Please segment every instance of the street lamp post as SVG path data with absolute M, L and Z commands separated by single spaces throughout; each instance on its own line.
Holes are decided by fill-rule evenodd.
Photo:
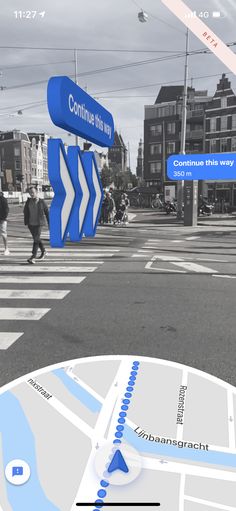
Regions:
M 186 43 L 185 60 L 184 83 L 183 93 L 182 110 L 181 136 L 180 150 L 180 154 L 185 154 L 186 136 L 187 109 L 187 97 L 188 93 L 187 89 L 188 73 L 188 62 L 189 54 L 188 56 L 189 46 L 189 31 L 187 28 L 186 35 Z M 182 220 L 182 207 L 183 199 L 184 181 L 182 180 L 177 182 L 177 218 Z

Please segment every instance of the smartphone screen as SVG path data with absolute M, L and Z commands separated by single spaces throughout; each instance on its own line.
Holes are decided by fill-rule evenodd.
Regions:
M 95 511 L 105 508 L 182 511 L 236 510 L 236 370 L 235 324 L 236 248 L 236 75 L 235 36 L 236 6 L 234 0 L 142 0 L 96 0 L 7 1 L 1 5 L 0 28 L 0 450 L 0 511 Z

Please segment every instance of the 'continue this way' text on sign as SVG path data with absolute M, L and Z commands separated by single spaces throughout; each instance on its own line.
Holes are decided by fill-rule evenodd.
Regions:
M 174 180 L 209 180 L 236 179 L 236 153 L 211 153 L 209 154 L 187 155 L 173 155 L 168 158 L 167 163 L 167 174 L 169 179 Z
M 54 124 L 63 129 L 103 147 L 109 147 L 113 145 L 114 139 L 114 124 L 112 115 L 101 105 L 82 89 L 66 76 L 53 77 L 49 80 L 47 93 L 48 101 L 48 108 L 50 116 Z

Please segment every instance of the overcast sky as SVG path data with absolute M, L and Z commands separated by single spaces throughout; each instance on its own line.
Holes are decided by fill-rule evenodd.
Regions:
M 51 135 L 63 138 L 69 144 L 73 140 L 63 131 L 53 126 L 48 115 L 46 104 L 32 104 L 46 101 L 47 80 L 53 75 L 74 75 L 74 59 L 73 48 L 78 48 L 78 74 L 130 63 L 172 56 L 185 49 L 185 28 L 159 0 L 113 0 L 20 0 L 1 1 L 0 38 L 0 86 L 5 87 L 0 93 L 0 130 L 21 129 L 25 131 L 44 131 Z M 182 57 L 106 72 L 99 72 L 78 77 L 79 85 L 97 98 L 112 113 L 117 130 L 121 132 L 126 145 L 130 144 L 131 168 L 135 173 L 138 143 L 143 134 L 144 105 L 153 104 L 162 84 L 183 84 L 184 61 Z M 199 13 L 208 10 L 210 15 L 206 22 L 225 43 L 235 41 L 236 5 L 235 0 L 185 0 L 188 6 Z M 189 63 L 189 77 L 194 78 L 193 86 L 198 89 L 208 89 L 209 94 L 214 94 L 220 75 L 229 70 L 213 55 L 190 56 Z M 16 19 L 14 11 L 30 9 L 40 12 L 46 11 L 43 19 L 37 15 L 35 19 Z M 149 16 L 147 23 L 139 23 L 137 15 L 141 7 Z M 204 47 L 191 33 L 190 40 L 190 50 Z M 20 109 L 24 111 L 22 116 L 9 117 L 9 113 L 13 113 Z M 222 16 L 218 19 L 212 18 L 212 11 L 220 11 Z M 236 79 L 230 72 L 229 77 L 236 92 Z M 41 49 L 20 49 L 20 47 L 43 48 Z M 130 50 L 130 52 L 120 52 L 114 50 Z M 128 89 L 115 92 L 110 92 L 118 89 Z M 217 75 L 202 78 L 207 75 Z

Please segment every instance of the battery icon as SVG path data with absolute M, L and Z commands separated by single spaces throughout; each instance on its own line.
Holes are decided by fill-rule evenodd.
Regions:
M 221 16 L 221 12 L 217 11 L 213 11 L 212 13 L 212 17 L 215 18 L 220 18 Z

